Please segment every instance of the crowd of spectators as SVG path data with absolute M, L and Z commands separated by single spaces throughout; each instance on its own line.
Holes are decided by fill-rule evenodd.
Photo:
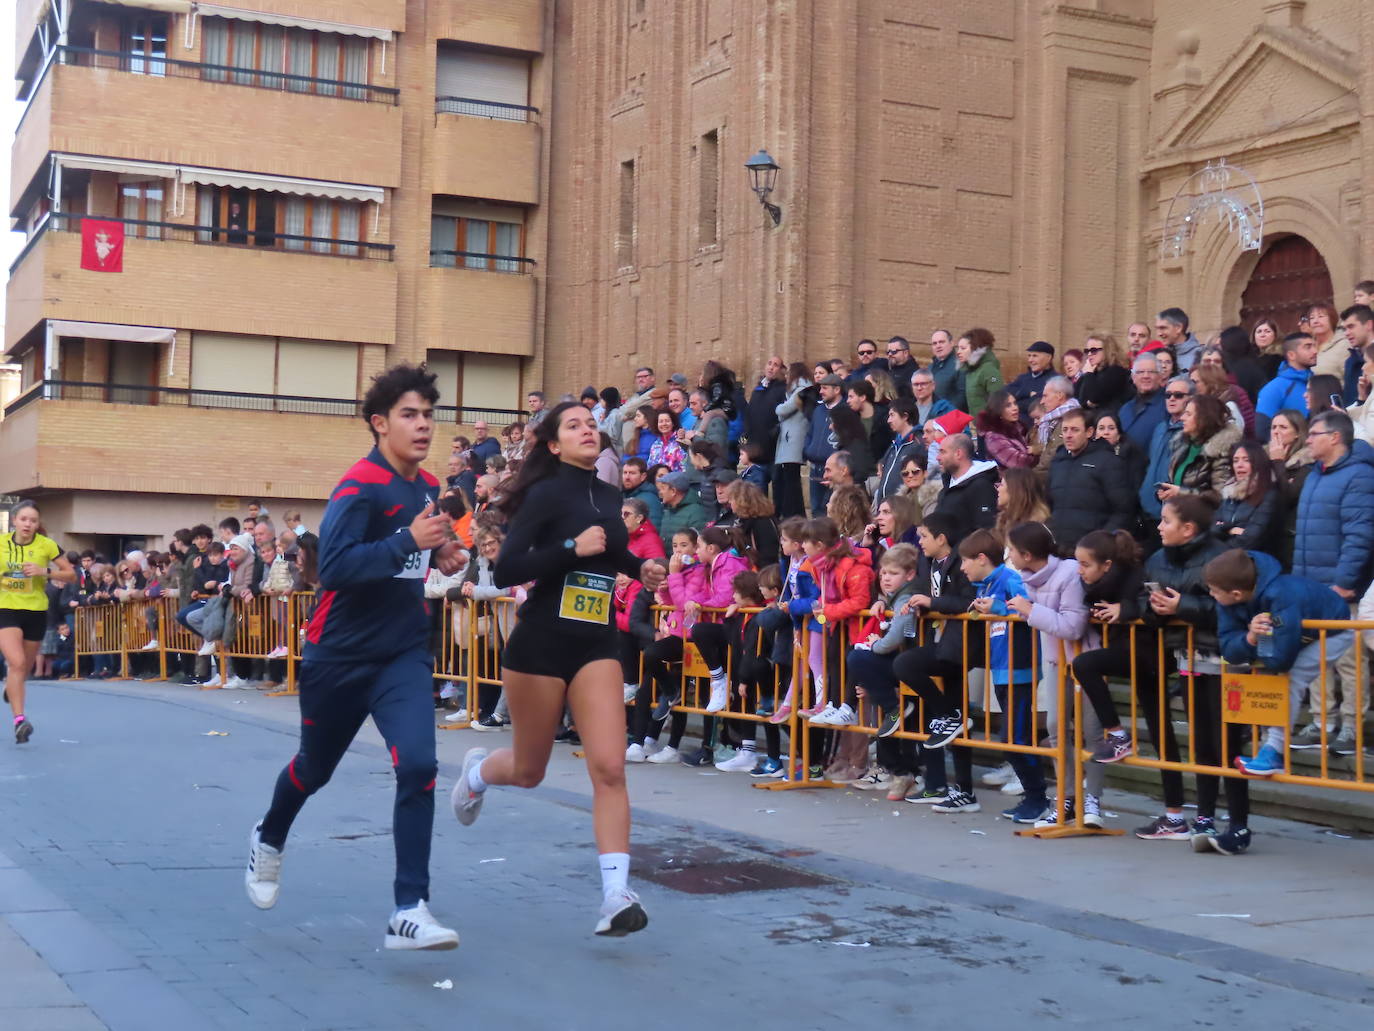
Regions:
M 1184 311 L 1171 307 L 1115 336 L 1096 332 L 1060 357 L 1049 341 L 1030 342 L 1016 368 L 987 328 L 931 332 L 927 358 L 902 337 L 859 341 L 854 355 L 808 364 L 771 357 L 752 380 L 710 360 L 693 377 L 641 367 L 624 396 L 614 385 L 562 397 L 594 412 L 604 436 L 598 474 L 624 490 L 623 517 L 641 554 L 664 561 L 671 573 L 656 600 L 639 598 L 636 584 L 620 584 L 616 606 L 625 642 L 625 701 L 633 706 L 629 761 L 717 762 L 723 770 L 784 777 L 775 736 L 757 755 L 750 722 L 708 720 L 701 748 L 680 751 L 684 723 L 674 712 L 661 747 L 686 642 L 695 643 L 712 673 L 713 706 L 735 688 L 764 706 L 764 682 L 788 683 L 795 632 L 809 624 L 814 651 L 805 658 L 815 702 L 802 714 L 814 728 L 855 724 L 859 697 L 876 698 L 890 733 L 909 719 L 895 692 L 895 675 L 925 698 L 933 743 L 954 741 L 968 720 L 932 683 L 963 685 L 986 659 L 896 636 L 877 613 L 898 603 L 925 618 L 969 610 L 1028 617 L 993 637 L 995 681 L 983 692 L 1009 741 L 1035 741 L 1038 708 L 1058 716 L 1033 687 L 1047 678 L 1050 653 L 1093 656 L 1071 674 L 1086 687 L 1120 675 L 1120 632 L 1105 647 L 1097 624 L 1135 620 L 1163 638 L 1164 669 L 1136 673 L 1141 701 L 1176 674 L 1192 684 L 1199 755 L 1237 756 L 1233 740 L 1221 751 L 1220 662 L 1291 671 L 1256 643 L 1295 633 L 1294 654 L 1314 643 L 1299 627 L 1243 626 L 1239 643 L 1225 641 L 1226 611 L 1280 576 L 1323 592 L 1294 620 L 1374 615 L 1374 407 L 1374 283 L 1363 282 L 1344 311 L 1314 303 L 1291 334 L 1267 320 L 1197 338 Z M 945 775 L 941 748 L 880 747 L 877 766 L 842 733 L 819 740 L 820 774 L 954 813 L 976 807 L 965 748 L 955 747 L 955 780 Z M 552 405 L 538 391 L 527 396 L 528 421 L 454 440 L 445 504 L 464 543 L 501 528 L 494 505 Z M 1310 716 L 1292 733 L 1291 747 L 1354 755 L 1368 702 L 1361 643 L 1331 657 L 1325 680 L 1298 685 L 1293 712 L 1307 699 Z M 1165 813 L 1141 837 L 1216 836 L 1209 819 L 1220 786 L 1199 779 L 1200 819 L 1180 832 L 1181 786 L 1164 775 Z M 1038 761 L 1022 758 L 994 776 L 1025 797 L 1007 815 L 1029 822 L 1051 820 Z M 1103 739 L 1101 762 L 1114 762 L 1135 746 L 1098 690 L 1089 730 Z M 733 607 L 781 614 L 703 623 L 702 607 Z M 505 719 L 494 696 L 473 700 L 476 725 L 501 726 Z M 1146 728 L 1159 754 L 1178 755 L 1171 724 Z M 1245 557 L 1249 575 L 1229 565 L 1213 579 L 1210 562 L 1229 550 Z M 1287 769 L 1280 757 L 1245 768 L 1258 777 Z M 1232 830 L 1245 832 L 1245 804 L 1231 797 Z M 443 589 L 449 597 L 482 597 L 466 582 Z M 1094 775 L 1084 788 L 1096 813 L 1102 780 Z M 650 600 L 671 611 L 666 621 L 647 616 Z M 852 645 L 847 678 L 834 653 Z M 724 683 L 725 650 L 737 684 Z

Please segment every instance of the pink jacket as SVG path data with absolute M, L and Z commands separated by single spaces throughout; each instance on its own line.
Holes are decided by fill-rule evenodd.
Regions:
M 749 569 L 749 561 L 738 555 L 728 551 L 720 554 L 712 561 L 709 573 L 699 566 L 705 574 L 694 581 L 695 588 L 689 588 L 688 600 L 695 601 L 704 608 L 727 608 L 733 601 L 732 581 L 736 575 Z
M 674 607 L 664 614 L 660 627 L 669 635 L 685 639 L 689 628 L 685 624 L 682 609 L 686 602 L 693 599 L 693 594 L 700 590 L 699 582 L 704 580 L 705 568 L 697 564 L 677 573 L 670 573 L 659 593 L 658 601 L 663 604 L 666 593 L 666 603 Z

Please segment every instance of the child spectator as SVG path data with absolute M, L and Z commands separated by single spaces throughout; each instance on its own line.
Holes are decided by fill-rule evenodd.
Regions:
M 1032 634 L 1027 623 L 996 621 L 987 625 L 987 670 L 996 698 L 1005 716 L 1004 739 L 1019 745 L 1035 744 L 1035 720 Z M 962 568 L 976 592 L 971 609 L 983 615 L 1005 616 L 1012 612 L 1011 602 L 1028 595 L 1020 574 L 1002 562 L 1005 545 L 992 531 L 978 529 L 963 539 L 959 547 Z M 1014 822 L 1034 824 L 1045 816 L 1048 808 L 1041 757 L 1015 752 L 1008 758 L 1026 793 L 1021 802 L 1001 814 Z
M 856 694 L 866 697 L 881 709 L 883 716 L 878 731 L 877 762 L 889 774 L 885 780 L 873 779 L 871 787 L 886 787 L 889 801 L 901 801 L 915 785 L 917 767 L 916 745 L 912 739 L 889 740 L 914 712 L 914 703 L 900 699 L 897 678 L 893 669 L 899 650 L 916 638 L 915 613 L 904 603 L 916 594 L 919 553 L 911 544 L 896 544 L 883 553 L 878 570 L 879 597 L 870 610 L 868 622 L 847 658 L 846 671 L 850 686 Z M 866 779 L 855 784 L 863 790 L 871 786 Z
M 669 607 L 660 620 L 655 620 L 650 609 L 644 609 L 654 638 L 642 648 L 642 676 L 634 713 L 632 742 L 641 743 L 644 759 L 627 755 L 628 761 L 650 761 L 661 764 L 677 761 L 682 757 L 679 748 L 686 726 L 686 713 L 672 712 L 682 695 L 682 676 L 671 676 L 670 667 L 680 665 L 689 628 L 684 610 L 688 588 L 705 574 L 696 561 L 697 533 L 685 527 L 672 536 L 673 554 L 668 563 L 669 575 L 658 591 L 657 604 Z M 642 593 L 629 622 L 642 642 L 647 636 L 639 608 L 646 603 Z M 672 721 L 668 746 L 648 754 L 656 742 L 664 721 L 671 713 Z M 649 705 L 656 691 L 658 700 L 654 706 Z
M 767 491 L 769 468 L 765 463 L 765 454 L 761 445 L 753 441 L 747 441 L 740 446 L 737 472 L 741 481 L 748 483 L 762 491 Z
M 1068 668 L 1088 628 L 1088 614 L 1077 561 L 1059 558 L 1055 539 L 1044 523 L 1032 522 L 1012 527 L 1008 542 L 1010 560 L 1022 575 L 1028 597 L 1011 599 L 1009 606 L 1040 634 L 1041 697 L 1048 701 L 1048 733 L 1051 740 L 1058 741 L 1061 734 L 1071 735 L 1072 694 L 1067 691 Z M 1085 777 L 1084 822 L 1101 828 L 1100 802 L 1106 769 L 1090 763 Z M 1089 709 L 1084 718 L 1086 740 L 1100 740 L 1101 727 Z M 1058 821 L 1058 806 L 1054 806 L 1036 826 L 1054 826 Z M 1064 811 L 1072 815 L 1076 801 L 1071 791 L 1065 791 Z
M 682 578 L 683 574 L 670 572 L 670 580 L 676 575 L 684 598 L 683 610 L 686 623 L 691 627 L 699 623 L 703 608 L 724 609 L 733 602 L 733 583 L 735 576 L 747 570 L 747 562 L 731 549 L 732 540 L 728 532 L 718 527 L 708 527 L 700 533 L 696 556 L 703 573 L 689 582 Z M 729 699 L 729 684 L 724 667 L 707 661 L 710 678 L 710 697 L 705 708 L 709 714 L 725 709 Z M 723 659 L 723 654 L 713 651 L 714 658 Z M 677 598 L 679 589 L 675 587 L 673 593 Z
M 815 701 L 812 708 L 800 713 L 817 725 L 846 726 L 858 723 L 854 708 L 843 697 L 838 707 L 829 696 L 832 691 L 839 698 L 839 662 L 844 640 L 842 629 L 847 621 L 851 635 L 862 628 L 862 615 L 871 605 L 874 574 L 869 551 L 854 548 L 848 539 L 842 537 L 838 525 L 827 516 L 808 520 L 803 531 L 803 549 L 807 557 L 802 570 L 809 573 L 819 589 L 819 596 L 811 604 L 812 617 L 810 625 L 809 664 L 816 682 Z
M 729 677 L 745 707 L 755 706 L 765 687 L 771 691 L 773 674 L 771 665 L 761 655 L 761 631 L 754 614 L 740 611 L 747 608 L 761 609 L 765 602 L 759 591 L 757 574 L 746 570 L 735 574 L 731 581 L 732 604 L 726 609 L 722 622 L 698 622 L 691 628 L 691 639 L 697 646 L 706 665 L 713 670 L 728 666 Z M 746 720 L 728 722 L 728 727 L 740 741 L 737 755 L 716 764 L 716 768 L 724 772 L 752 773 L 758 764 L 754 722 Z M 767 726 L 771 759 L 779 760 L 780 731 L 771 725 Z
M 901 653 L 894 662 L 894 674 L 923 700 L 929 738 L 925 744 L 925 789 L 908 795 L 907 800 L 917 804 L 933 804 L 940 813 L 979 812 L 981 807 L 973 793 L 971 749 L 962 745 L 954 751 L 955 784 L 948 785 L 942 748 L 960 734 L 966 723 L 962 712 L 965 677 L 965 635 L 969 624 L 942 620 L 938 616 L 966 613 L 975 594 L 952 547 L 959 528 L 953 516 L 932 512 L 918 529 L 918 542 L 922 556 L 918 564 L 917 592 L 904 603 L 901 610 L 936 616 L 925 627 L 924 642 Z M 982 664 L 984 651 L 983 634 L 967 634 L 967 670 Z M 934 684 L 933 677 L 941 677 L 943 692 Z
M 1200 496 L 1186 494 L 1172 497 L 1163 504 L 1159 530 L 1163 547 L 1147 560 L 1141 610 L 1145 623 L 1156 626 L 1182 621 L 1192 627 L 1169 626 L 1163 629 L 1167 662 L 1176 666 L 1184 684 L 1192 683 L 1194 749 L 1200 763 L 1216 766 L 1220 752 L 1212 744 L 1219 741 L 1221 660 L 1216 632 L 1216 609 L 1202 574 L 1208 562 L 1226 548 L 1211 535 L 1215 508 Z M 1165 777 L 1165 814 L 1136 832 L 1137 838 L 1184 841 L 1198 835 L 1215 836 L 1213 819 L 1219 784 L 1216 776 L 1197 775 L 1197 814 L 1191 832 L 1183 815 L 1181 776 Z M 1138 671 L 1137 689 L 1149 730 L 1157 745 L 1163 733 L 1164 759 L 1176 762 L 1179 755 L 1166 702 L 1159 702 L 1163 677 L 1142 679 Z M 1228 800 L 1233 806 L 1246 804 L 1233 794 L 1240 781 L 1226 777 Z M 1207 851 L 1207 842 L 1193 841 L 1196 851 Z
M 760 617 L 764 630 L 773 634 L 775 643 L 770 657 L 775 667 L 787 666 L 790 672 L 794 649 L 799 639 L 799 629 L 804 616 L 792 613 L 792 603 L 802 597 L 806 598 L 805 612 L 810 613 L 812 602 L 820 595 L 812 576 L 802 571 L 806 556 L 801 542 L 806 520 L 795 515 L 783 521 L 779 529 L 780 550 L 783 556 L 783 563 L 779 568 L 780 587 L 778 597 Z M 794 687 L 792 677 L 787 676 L 788 690 L 769 718 L 772 724 L 781 724 L 790 719 L 794 702 Z
M 52 658 L 52 676 L 58 678 L 67 678 L 75 675 L 75 662 L 74 641 L 70 625 L 64 620 L 57 625 L 57 638 Z
M 1306 689 L 1317 679 L 1323 660 L 1330 668 L 1357 642 L 1354 630 L 1327 631 L 1324 648 L 1320 632 L 1303 629 L 1303 620 L 1340 620 L 1349 618 L 1348 604 L 1326 585 L 1307 578 L 1282 574 L 1278 561 L 1263 552 L 1231 550 L 1209 560 L 1204 573 L 1209 592 L 1216 604 L 1221 655 L 1230 664 L 1260 663 L 1268 673 L 1288 673 L 1290 714 L 1296 714 Z M 1284 771 L 1285 726 L 1267 727 L 1263 745 L 1252 759 L 1242 755 L 1244 726 L 1228 723 L 1226 749 L 1236 767 L 1249 776 L 1268 777 Z M 1239 808 L 1228 790 L 1231 822 L 1226 832 L 1209 838 L 1206 844 L 1225 855 L 1236 855 L 1248 849 L 1251 835 L 1247 825 L 1248 793 Z
M 509 604 L 491 605 L 496 598 L 513 598 L 513 588 L 496 588 L 494 581 L 494 567 L 505 535 L 493 525 L 481 524 L 475 532 L 476 558 L 467 564 L 461 585 L 448 591 L 449 601 L 466 603 L 454 610 L 464 612 L 469 620 L 475 621 L 475 649 L 479 654 L 470 660 L 472 674 L 488 682 L 479 683 L 476 716 L 471 729 L 482 731 L 499 729 L 507 724 L 497 665 L 499 655 L 514 624 L 514 606 Z M 460 647 L 466 638 L 459 637 Z

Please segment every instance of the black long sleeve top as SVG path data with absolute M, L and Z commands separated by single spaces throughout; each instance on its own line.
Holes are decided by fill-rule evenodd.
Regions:
M 620 516 L 622 492 L 596 478 L 594 469 L 582 469 L 563 461 L 555 474 L 531 486 L 511 522 L 493 573 L 497 588 L 535 581 L 519 614 L 521 621 L 542 629 L 579 633 L 611 633 L 615 628 L 609 597 L 617 572 L 638 578 L 642 561 L 628 550 L 628 532 Z M 606 550 L 600 554 L 580 558 L 567 544 L 592 525 L 600 525 L 606 532 Z M 587 594 L 597 595 L 607 580 L 604 610 Z

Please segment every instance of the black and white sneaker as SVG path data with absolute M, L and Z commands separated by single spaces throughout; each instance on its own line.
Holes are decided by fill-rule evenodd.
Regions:
M 14 726 L 15 740 L 17 744 L 22 744 L 27 742 L 32 735 L 34 728 L 26 718 Z
M 384 943 L 385 948 L 393 950 L 428 950 L 435 951 L 450 950 L 458 947 L 459 937 L 455 930 L 441 926 L 430 912 L 425 901 L 420 899 L 414 906 L 398 910 L 390 918 Z
M 652 713 L 652 720 L 657 721 L 662 721 L 670 715 L 674 706 L 681 700 L 681 689 L 666 693 L 660 697 Z
M 981 805 L 972 794 L 962 790 L 957 786 L 951 786 L 944 801 L 934 803 L 931 807 L 932 811 L 944 814 L 976 813 L 981 811 Z
M 930 738 L 923 744 L 927 748 L 936 749 L 945 747 L 965 729 L 967 722 L 960 711 L 956 709 L 949 716 L 934 717 L 928 722 L 927 731 Z
M 279 893 L 279 883 L 282 854 L 280 850 L 262 843 L 260 838 L 261 826 L 259 822 L 250 833 L 250 851 L 245 872 L 245 886 L 251 902 L 259 909 L 270 909 L 276 904 Z
M 605 896 L 600 911 L 600 916 L 594 932 L 598 936 L 621 937 L 640 930 L 647 926 L 648 918 L 637 895 L 628 889 L 619 889 Z
M 908 700 L 897 709 L 885 712 L 877 733 L 877 737 L 884 738 L 889 737 L 899 729 L 905 719 L 911 715 L 915 708 L 914 703 Z
M 470 724 L 470 729 L 480 732 L 498 731 L 504 729 L 507 724 L 506 720 L 496 715 L 492 714 L 481 718 L 477 721 Z

